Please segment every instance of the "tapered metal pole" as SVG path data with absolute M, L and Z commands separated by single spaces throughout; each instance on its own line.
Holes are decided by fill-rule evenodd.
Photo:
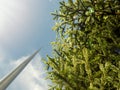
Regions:
M 6 76 L 2 79 L 1 78 L 0 85 L 0 90 L 5 90 L 12 82 L 19 74 L 26 66 L 34 57 L 40 50 L 39 50 L 34 53 L 24 61 L 11 72 Z

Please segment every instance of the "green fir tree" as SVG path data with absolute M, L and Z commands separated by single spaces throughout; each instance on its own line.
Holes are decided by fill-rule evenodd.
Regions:
M 54 25 L 53 29 L 56 33 L 57 36 L 56 41 L 52 42 L 53 50 L 53 55 L 51 56 L 47 56 L 48 59 L 44 63 L 49 67 L 48 70 L 48 79 L 50 79 L 53 83 L 49 90 L 120 90 L 120 0 L 66 0 L 64 1 L 60 1 L 60 5 L 59 10 L 53 13 L 56 24 Z

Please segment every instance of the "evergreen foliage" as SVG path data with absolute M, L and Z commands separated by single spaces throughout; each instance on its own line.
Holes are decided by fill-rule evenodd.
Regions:
M 53 57 L 47 56 L 48 58 L 46 62 L 45 62 L 48 67 L 49 67 L 48 72 L 48 78 L 54 83 L 50 89 L 51 90 L 120 90 L 120 0 L 68 0 L 66 1 L 62 1 L 61 0 L 59 10 L 51 14 L 54 15 L 54 19 L 56 22 L 55 26 L 53 28 L 54 32 L 55 30 L 57 35 L 56 41 L 52 42 L 53 50 Z

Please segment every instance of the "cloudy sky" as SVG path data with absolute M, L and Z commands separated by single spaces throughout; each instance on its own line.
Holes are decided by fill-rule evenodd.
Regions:
M 8 88 L 7 90 L 47 90 L 48 87 L 47 86 L 48 80 L 47 82 L 44 78 L 45 73 L 46 73 L 43 68 L 45 68 L 44 67 L 41 61 L 41 58 L 51 54 L 51 47 L 50 42 L 55 40 L 55 31 L 54 33 L 51 29 L 54 24 L 54 22 L 50 13 L 57 9 L 58 7 L 58 2 L 61 0 L 0 0 L 0 78 L 1 78 L 16 67 L 18 65 L 25 59 L 29 56 L 36 50 L 40 48 L 42 48 L 39 54 L 37 54 L 35 58 L 29 64 L 24 70 L 15 80 Z

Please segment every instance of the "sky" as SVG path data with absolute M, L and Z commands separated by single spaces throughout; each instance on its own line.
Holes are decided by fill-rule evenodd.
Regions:
M 50 44 L 50 42 L 55 40 L 55 31 L 54 33 L 51 29 L 54 24 L 53 18 L 50 13 L 55 11 L 58 8 L 60 0 L 0 0 L 0 77 L 1 79 L 18 65 L 24 60 L 32 54 L 32 53 L 40 48 L 42 48 L 41 49 L 40 53 L 35 56 L 35 57 L 29 64 L 20 74 L 14 81 L 7 89 L 8 90 L 48 90 L 48 81 L 44 79 L 46 74 L 46 71 L 44 70 L 44 66 L 42 62 L 41 63 L 41 58 L 45 58 L 46 54 L 51 55 L 52 48 Z

